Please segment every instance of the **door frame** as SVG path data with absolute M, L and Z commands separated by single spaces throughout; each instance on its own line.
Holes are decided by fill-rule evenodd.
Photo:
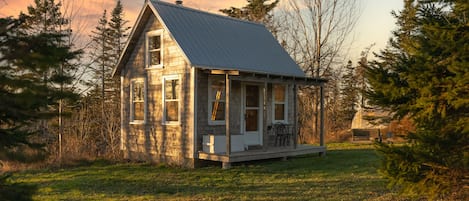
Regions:
M 264 99 L 264 95 L 263 91 L 264 89 L 265 91 L 263 83 L 247 82 L 242 82 L 241 85 L 241 105 L 240 109 L 241 111 L 240 120 L 240 124 L 241 128 L 240 130 L 243 135 L 246 136 L 246 134 L 255 134 L 252 132 L 246 132 L 245 114 L 246 108 L 246 87 L 247 85 L 251 85 L 258 86 L 259 88 L 259 94 L 258 119 L 258 129 L 257 134 L 259 137 L 259 144 L 252 144 L 245 142 L 246 145 L 263 145 L 264 138 L 263 135 L 263 123 L 264 103 L 263 105 Z

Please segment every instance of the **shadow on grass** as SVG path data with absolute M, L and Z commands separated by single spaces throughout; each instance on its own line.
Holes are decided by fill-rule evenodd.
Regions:
M 1 174 L 0 177 L 0 200 L 5 201 L 27 201 L 32 200 L 32 196 L 36 193 L 37 189 L 36 185 L 21 183 L 12 183 L 9 179 L 10 175 L 8 174 Z
M 99 163 L 84 167 L 80 167 L 55 171 L 20 175 L 22 181 L 36 184 L 43 189 L 49 190 L 41 196 L 48 200 L 58 200 L 62 199 L 75 200 L 98 199 L 133 200 L 153 200 L 157 199 L 168 200 L 199 200 L 203 199 L 216 200 L 354 200 L 360 200 L 379 197 L 388 193 L 384 181 L 376 172 L 376 168 L 380 161 L 373 149 L 356 149 L 354 150 L 331 150 L 323 157 L 312 155 L 291 158 L 286 161 L 274 160 L 268 160 L 235 164 L 232 169 L 223 170 L 218 166 L 211 166 L 193 170 L 145 164 L 103 164 Z

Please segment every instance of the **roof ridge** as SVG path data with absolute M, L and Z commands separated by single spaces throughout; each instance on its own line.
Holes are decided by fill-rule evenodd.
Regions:
M 228 16 L 212 13 L 205 11 L 197 9 L 174 4 L 160 0 L 150 0 L 149 2 L 153 3 L 162 4 L 176 8 L 180 9 L 184 9 L 192 12 L 196 12 L 202 14 L 209 15 L 214 17 L 223 18 L 229 20 L 236 21 L 249 24 L 265 27 L 265 25 L 257 22 L 247 21 L 249 20 L 244 20 Z

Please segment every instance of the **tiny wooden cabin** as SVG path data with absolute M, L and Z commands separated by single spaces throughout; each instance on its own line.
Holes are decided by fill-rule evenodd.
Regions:
M 131 33 L 128 43 L 114 71 L 114 76 L 121 76 L 121 148 L 126 158 L 133 160 L 140 160 L 165 163 L 194 168 L 200 160 L 222 161 L 224 167 L 229 167 L 232 162 L 284 157 L 313 153 L 325 153 L 324 143 L 319 146 L 301 145 L 297 144 L 297 85 L 318 85 L 322 89 L 325 79 L 307 77 L 271 34 L 263 25 L 222 16 L 160 1 L 151 0 L 146 2 Z

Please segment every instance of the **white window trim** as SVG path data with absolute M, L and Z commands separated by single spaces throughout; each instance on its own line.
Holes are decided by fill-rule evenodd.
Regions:
M 289 89 L 289 85 L 285 84 L 273 84 L 272 87 L 272 123 L 288 123 L 288 100 L 289 98 L 288 93 Z M 275 99 L 274 85 L 281 85 L 285 87 L 285 98 L 284 102 L 276 102 Z M 275 120 L 275 104 L 277 103 L 283 103 L 284 105 L 284 120 Z
M 211 120 L 212 106 L 212 99 L 211 101 L 212 96 L 212 92 L 211 88 L 212 82 L 215 78 L 214 76 L 209 76 L 208 81 L 208 114 L 207 120 L 208 118 L 208 125 L 225 125 L 226 123 L 226 121 L 224 120 Z M 226 104 L 225 96 L 227 95 L 223 94 L 225 97 L 223 98 L 224 100 L 223 102 Z M 225 91 L 224 91 L 226 94 L 226 83 L 225 86 Z M 225 78 L 223 77 L 222 77 L 223 79 Z
M 144 79 L 145 78 L 133 78 L 135 79 L 131 79 L 130 84 L 130 108 L 130 115 L 129 120 L 130 118 L 129 124 L 144 124 L 146 123 L 147 101 L 147 94 L 146 83 Z M 142 82 L 143 84 L 143 100 L 144 109 L 143 114 L 143 120 L 134 120 L 134 116 L 133 95 L 134 97 L 133 88 L 134 82 Z
M 164 40 L 163 33 L 164 33 L 163 29 L 159 29 L 159 30 L 150 31 L 146 33 L 145 42 L 145 63 L 146 69 L 156 69 L 163 68 L 164 54 Z M 156 65 L 150 65 L 149 50 L 150 45 L 149 44 L 149 37 L 153 37 L 151 36 L 160 36 L 160 41 L 161 39 L 160 46 L 160 64 Z
M 180 77 L 180 75 L 164 75 L 166 76 L 162 76 L 162 103 L 163 107 L 162 114 L 162 124 L 165 125 L 180 125 L 181 119 L 181 101 L 182 95 L 181 97 L 182 89 L 182 83 Z M 178 95 L 179 95 L 178 102 L 178 121 L 166 121 L 166 104 L 165 89 L 166 81 L 169 80 L 178 80 L 180 85 Z

